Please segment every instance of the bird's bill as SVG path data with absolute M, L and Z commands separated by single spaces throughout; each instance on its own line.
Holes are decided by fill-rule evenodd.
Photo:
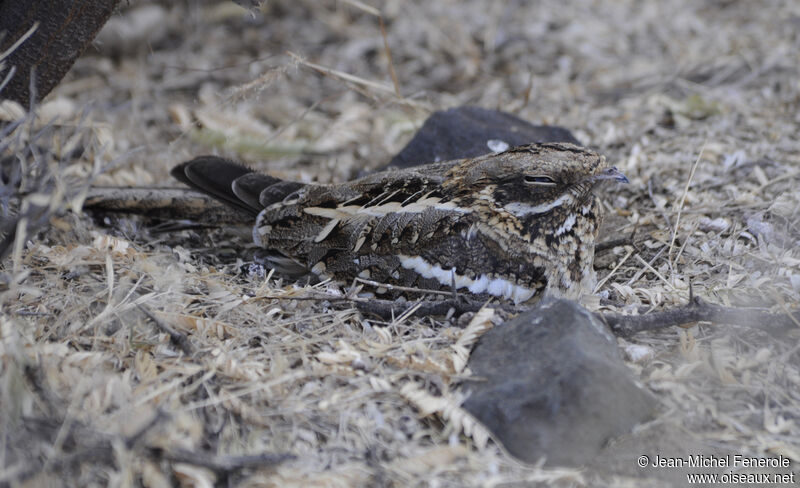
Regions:
M 594 175 L 594 180 L 613 180 L 622 183 L 629 183 L 629 179 L 614 166 L 605 169 Z

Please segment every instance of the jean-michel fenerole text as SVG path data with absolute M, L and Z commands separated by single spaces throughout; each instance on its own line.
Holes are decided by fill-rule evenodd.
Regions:
M 762 468 L 766 467 L 779 468 L 788 468 L 790 465 L 790 459 L 781 455 L 777 457 L 750 457 L 739 454 L 717 455 L 692 454 L 684 457 L 669 457 L 657 455 L 652 458 L 651 467 L 675 467 L 679 468 L 683 467 L 696 468 L 720 467 L 737 468 Z

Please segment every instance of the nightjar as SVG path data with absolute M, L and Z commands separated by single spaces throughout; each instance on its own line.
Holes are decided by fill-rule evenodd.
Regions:
M 570 143 L 543 143 L 527 145 L 475 158 L 433 163 L 408 169 L 380 172 L 342 184 L 308 184 L 285 181 L 255 172 L 239 164 L 212 156 L 203 156 L 175 167 L 172 173 L 179 180 L 255 217 L 253 236 L 257 245 L 272 254 L 276 266 L 298 265 L 321 277 L 348 283 L 358 277 L 385 284 L 439 291 L 457 290 L 477 295 L 501 297 L 519 304 L 546 291 L 555 295 L 576 298 L 592 289 L 596 277 L 593 268 L 594 246 L 602 210 L 593 190 L 601 180 L 628 181 L 616 168 L 606 166 L 604 156 Z M 380 296 L 394 296 L 398 293 L 379 287 L 374 291 Z

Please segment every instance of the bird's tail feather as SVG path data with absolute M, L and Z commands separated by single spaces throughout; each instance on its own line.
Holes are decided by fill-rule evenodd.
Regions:
M 302 188 L 306 184 L 300 182 L 284 181 L 274 177 L 256 172 L 238 163 L 215 156 L 201 156 L 177 166 L 171 171 L 172 176 L 193 188 L 207 194 L 224 203 L 236 209 L 244 211 L 254 216 L 264 208 L 272 204 L 282 201 L 293 193 Z
M 233 182 L 239 178 L 253 173 L 252 170 L 240 164 L 215 156 L 201 156 L 172 168 L 172 176 L 193 188 L 207 194 L 232 207 L 255 216 L 259 210 L 237 196 L 233 189 Z

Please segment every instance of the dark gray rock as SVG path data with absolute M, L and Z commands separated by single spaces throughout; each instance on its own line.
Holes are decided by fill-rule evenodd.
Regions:
M 638 386 L 632 373 L 619 356 L 616 340 L 604 324 L 575 302 L 561 299 L 545 299 L 532 310 L 496 327 L 482 336 L 471 355 L 468 365 L 475 379 L 464 386 L 471 394 L 463 406 L 494 433 L 511 454 L 526 462 L 536 462 L 545 456 L 547 465 L 577 466 L 587 463 L 596 456 L 610 439 L 629 433 L 635 425 L 646 420 L 655 413 L 656 400 L 649 392 Z
M 407 145 L 391 161 L 387 167 L 405 168 L 432 162 L 480 156 L 494 151 L 489 145 L 489 141 L 503 141 L 510 147 L 536 142 L 566 142 L 581 144 L 567 129 L 555 126 L 536 126 L 509 113 L 476 107 L 464 106 L 434 113 L 426 120 L 422 127 Z
M 31 74 L 35 73 L 34 84 L 36 100 L 41 100 L 57 85 L 78 57 L 89 44 L 117 6 L 120 0 L 102 0 L 90 1 L 64 0 L 57 2 L 46 0 L 0 0 L 0 44 L 0 52 L 4 52 L 23 37 L 32 26 L 39 24 L 34 32 L 4 60 L 7 69 L 16 69 L 15 73 L 0 94 L 0 98 L 11 99 L 27 107 L 30 101 Z M 6 77 L 7 71 L 3 71 L 2 77 Z

